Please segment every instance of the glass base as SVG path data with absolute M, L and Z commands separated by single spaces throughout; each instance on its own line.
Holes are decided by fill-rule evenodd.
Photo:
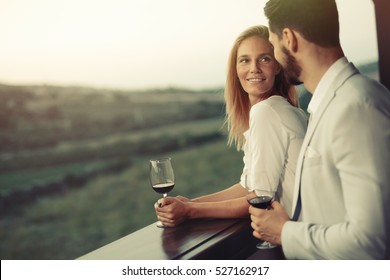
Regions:
M 161 221 L 158 221 L 155 223 L 157 227 L 162 228 L 166 227 L 163 225 Z
M 277 247 L 277 245 L 275 245 L 267 241 L 263 241 L 265 242 L 259 243 L 256 245 L 256 248 L 261 249 L 271 249 Z

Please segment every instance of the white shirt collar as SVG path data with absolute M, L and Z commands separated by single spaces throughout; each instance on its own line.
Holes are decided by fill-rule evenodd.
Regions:
M 312 96 L 310 103 L 309 102 L 307 111 L 312 115 L 316 112 L 323 99 L 327 93 L 329 89 L 329 88 L 333 82 L 342 70 L 347 63 L 348 65 L 348 61 L 346 57 L 342 57 L 335 62 L 326 72 L 321 79 Z

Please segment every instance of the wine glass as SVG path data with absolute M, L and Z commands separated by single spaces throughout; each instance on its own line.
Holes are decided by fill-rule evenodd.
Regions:
M 150 181 L 153 189 L 158 193 L 163 194 L 164 199 L 170 191 L 174 188 L 175 184 L 175 180 L 174 173 L 171 161 L 171 158 L 167 157 L 167 158 L 152 159 L 149 164 L 150 172 Z M 162 223 L 159 221 L 155 224 L 159 227 L 164 227 Z
M 265 209 L 269 209 L 271 204 L 274 197 L 275 192 L 268 190 L 255 190 L 256 196 L 248 199 L 248 203 L 254 207 L 256 208 Z M 264 241 L 259 243 L 255 246 L 259 249 L 269 249 L 277 247 L 277 246 L 267 241 Z

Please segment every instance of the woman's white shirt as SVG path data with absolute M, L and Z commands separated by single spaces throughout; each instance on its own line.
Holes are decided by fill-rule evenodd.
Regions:
M 250 111 L 249 122 L 249 129 L 244 133 L 245 143 L 243 147 L 244 155 L 243 159 L 244 165 L 240 183 L 250 191 L 254 191 L 264 189 L 271 189 L 276 192 L 276 197 L 285 208 L 290 217 L 292 210 L 292 200 L 295 177 L 296 164 L 307 126 L 307 117 L 303 110 L 293 106 L 284 98 L 280 96 L 272 96 L 267 99 L 253 105 Z

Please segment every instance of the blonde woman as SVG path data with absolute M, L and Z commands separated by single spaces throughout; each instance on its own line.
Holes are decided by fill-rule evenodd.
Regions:
M 268 40 L 269 33 L 267 26 L 254 26 L 242 32 L 235 41 L 229 57 L 227 78 L 225 88 L 226 116 L 226 122 L 229 132 L 228 145 L 236 145 L 237 149 L 244 151 L 244 168 L 239 182 L 224 190 L 208 195 L 192 199 L 181 197 L 168 197 L 155 204 L 155 208 L 158 218 L 165 226 L 170 227 L 176 226 L 188 219 L 201 218 L 230 218 L 249 217 L 247 197 L 253 190 L 250 186 L 271 186 L 277 192 L 277 196 L 286 209 L 291 208 L 296 162 L 305 133 L 307 121 L 305 113 L 298 108 L 295 89 L 286 80 L 283 70 L 274 58 L 273 47 Z

